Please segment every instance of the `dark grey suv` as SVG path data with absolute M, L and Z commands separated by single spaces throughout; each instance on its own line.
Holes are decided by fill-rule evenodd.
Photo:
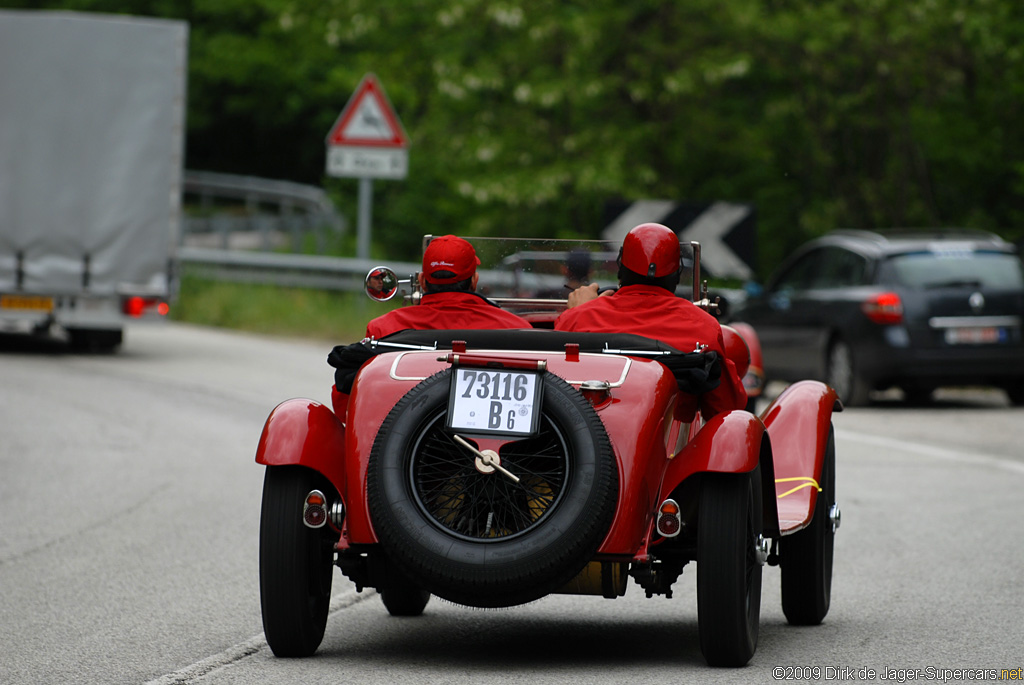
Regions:
M 782 264 L 761 295 L 749 299 L 734 318 L 751 323 L 759 334 L 767 379 L 791 381 L 814 377 L 832 384 L 846 405 L 866 404 L 871 390 L 900 386 L 910 402 L 925 402 L 937 386 L 978 385 L 1002 387 L 1015 405 L 1024 405 L 1024 345 L 1021 328 L 1024 317 L 1024 271 L 1015 246 L 990 233 L 958 231 L 924 233 L 898 232 L 838 231 L 804 245 Z

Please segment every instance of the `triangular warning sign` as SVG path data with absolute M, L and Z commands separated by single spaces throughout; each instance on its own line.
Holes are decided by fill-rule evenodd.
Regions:
M 408 138 L 381 86 L 374 74 L 368 73 L 364 77 L 329 132 L 326 141 L 328 146 L 361 146 L 395 148 L 404 148 L 408 146 Z

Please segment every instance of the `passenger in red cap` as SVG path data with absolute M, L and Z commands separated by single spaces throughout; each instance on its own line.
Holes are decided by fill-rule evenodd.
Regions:
M 718 352 L 723 364 L 720 384 L 717 388 L 700 396 L 684 396 L 678 415 L 682 421 L 691 421 L 698 405 L 705 420 L 720 412 L 746 408 L 746 394 L 733 362 L 725 357 L 723 335 L 720 324 L 714 317 L 691 302 L 674 294 L 680 278 L 681 256 L 678 238 L 672 230 L 660 224 L 646 223 L 632 228 L 625 238 L 619 256 L 619 290 L 598 296 L 597 283 L 578 288 L 569 295 L 569 308 L 555 320 L 555 330 L 630 333 L 660 340 L 683 352 L 692 352 L 699 347 Z
M 399 308 L 372 320 L 367 325 L 366 336 L 378 338 L 406 329 L 426 330 L 435 329 L 506 329 L 531 328 L 529 322 L 500 308 L 476 292 L 479 276 L 476 270 L 480 262 L 470 242 L 453 235 L 432 238 L 425 251 L 419 281 L 423 295 L 419 305 Z
M 372 298 L 378 300 L 385 300 L 394 290 L 393 286 L 386 288 L 384 284 L 385 273 L 383 269 L 375 269 L 367 276 L 367 294 Z

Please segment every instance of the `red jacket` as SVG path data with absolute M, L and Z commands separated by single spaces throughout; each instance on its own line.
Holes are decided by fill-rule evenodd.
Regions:
M 501 309 L 478 294 L 470 292 L 444 292 L 424 294 L 419 305 L 399 308 L 369 321 L 365 335 L 378 339 L 395 332 L 407 329 L 423 330 L 440 329 L 508 329 L 531 328 L 530 323 L 520 317 Z
M 733 362 L 725 358 L 723 336 L 720 324 L 715 318 L 686 299 L 680 298 L 659 286 L 633 285 L 620 288 L 615 294 L 602 296 L 565 311 L 555 320 L 555 330 L 632 333 L 660 340 L 683 352 L 692 352 L 699 344 L 717 352 L 723 360 L 723 365 L 720 385 L 714 390 L 699 397 L 699 406 L 705 419 L 721 412 L 745 408 L 747 399 L 746 394 Z M 698 397 L 685 395 L 679 415 L 685 421 L 691 420 L 698 404 Z

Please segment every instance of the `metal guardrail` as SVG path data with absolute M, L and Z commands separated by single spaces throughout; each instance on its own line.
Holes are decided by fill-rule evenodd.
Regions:
M 268 253 L 183 246 L 178 251 L 178 260 L 192 272 L 218 280 L 279 285 L 285 287 L 298 287 L 357 292 L 363 290 L 365 277 L 369 270 L 381 263 L 369 260 L 311 255 Z M 420 270 L 420 263 L 389 262 L 388 265 L 402 277 Z
M 363 291 L 366 273 L 381 262 L 368 259 L 299 254 L 303 235 L 312 230 L 321 250 L 324 229 L 344 233 L 346 223 L 322 188 L 291 182 L 210 172 L 187 170 L 183 178 L 183 194 L 199 202 L 199 215 L 186 216 L 177 258 L 182 268 L 199 275 L 217 280 L 355 292 Z M 562 280 L 538 275 L 516 275 L 509 269 L 481 270 L 481 279 L 489 291 L 505 292 L 516 286 L 537 289 L 558 287 Z M 390 262 L 385 263 L 403 279 L 420 270 L 420 263 Z M 269 251 L 288 243 L 290 238 L 292 250 L 290 254 Z M 264 212 L 266 204 L 277 208 L 276 215 Z M 225 208 L 225 201 L 237 203 Z
M 383 264 L 380 260 L 218 249 L 185 246 L 178 249 L 178 259 L 190 272 L 216 280 L 268 284 L 286 287 L 298 287 L 351 292 L 363 291 L 365 277 L 370 269 Z M 564 280 L 561 276 L 530 274 L 517 274 L 505 269 L 484 269 L 479 271 L 483 291 L 491 293 L 504 293 L 518 285 L 531 291 L 559 287 Z M 406 278 L 422 269 L 419 262 L 394 262 L 390 261 L 382 262 L 397 273 L 399 278 Z
M 178 262 L 190 272 L 217 280 L 343 291 L 362 291 L 366 273 L 377 264 L 369 260 L 298 254 L 304 235 L 313 232 L 319 249 L 323 248 L 324 231 L 345 232 L 346 223 L 322 188 L 286 181 L 202 171 L 185 170 L 182 193 L 200 210 L 194 215 L 185 217 L 181 242 L 177 252 Z M 420 264 L 399 263 L 389 265 L 403 276 L 419 270 Z M 290 243 L 294 253 L 290 254 L 269 251 Z

